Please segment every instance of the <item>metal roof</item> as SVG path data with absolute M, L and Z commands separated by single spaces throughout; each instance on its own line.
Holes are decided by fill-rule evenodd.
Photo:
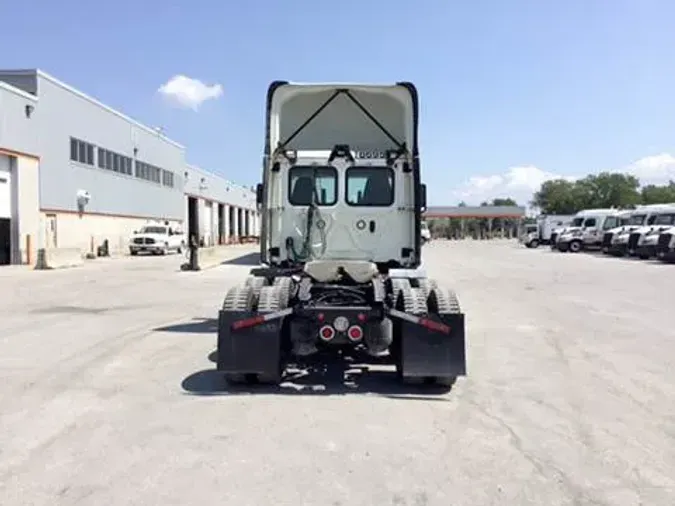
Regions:
M 444 207 L 428 207 L 424 215 L 427 218 L 521 218 L 525 217 L 526 212 L 526 208 L 521 206 L 466 206 Z

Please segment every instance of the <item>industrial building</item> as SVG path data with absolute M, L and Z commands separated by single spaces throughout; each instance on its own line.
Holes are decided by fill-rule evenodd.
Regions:
M 218 176 L 194 166 L 188 165 L 184 173 L 185 213 L 188 231 L 199 230 L 199 240 L 200 246 L 209 246 L 226 244 L 244 237 L 258 236 L 259 222 L 254 189 L 246 188 L 231 182 L 224 180 Z
M 168 138 L 159 130 L 144 125 L 90 97 L 40 70 L 0 70 L 0 263 L 34 263 L 38 248 L 79 248 L 83 254 L 96 251 L 106 240 L 111 254 L 126 253 L 130 235 L 148 221 L 166 221 L 197 239 L 201 246 L 223 244 L 244 235 L 256 235 L 258 222 L 254 191 L 187 164 L 185 147 Z

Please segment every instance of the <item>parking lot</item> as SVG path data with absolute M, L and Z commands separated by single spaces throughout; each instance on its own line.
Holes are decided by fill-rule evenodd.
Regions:
M 227 287 L 243 279 L 255 257 L 255 246 L 233 248 L 232 261 L 202 272 L 179 272 L 180 256 L 96 260 L 80 268 L 57 271 L 0 270 L 0 505 L 127 505 L 131 504 L 334 505 L 675 505 L 675 333 L 672 322 L 675 265 L 590 254 L 561 254 L 546 248 L 528 250 L 514 241 L 490 241 L 433 242 L 423 248 L 428 274 L 457 291 L 467 319 L 469 377 L 461 378 L 450 392 L 400 386 L 386 369 L 356 373 L 345 382 L 339 369 L 330 368 L 325 375 L 291 380 L 278 389 L 263 388 L 229 391 L 214 371 L 215 319 Z

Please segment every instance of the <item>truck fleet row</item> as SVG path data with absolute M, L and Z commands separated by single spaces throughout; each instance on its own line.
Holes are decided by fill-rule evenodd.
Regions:
M 617 256 L 636 256 L 642 259 L 656 258 L 663 261 L 675 261 L 675 203 L 639 206 L 630 210 L 606 209 L 593 209 L 583 210 L 571 217 L 541 216 L 534 225 L 528 225 L 520 239 L 527 247 L 534 247 L 544 243 L 550 244 L 551 248 L 558 251 L 575 253 L 584 250 L 599 250 L 605 254 Z M 551 221 L 556 221 L 560 226 L 549 232 Z

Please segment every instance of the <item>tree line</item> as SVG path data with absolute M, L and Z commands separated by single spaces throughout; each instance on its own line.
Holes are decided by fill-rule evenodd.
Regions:
M 548 180 L 542 184 L 540 189 L 535 193 L 531 204 L 539 208 L 542 213 L 568 215 L 574 214 L 583 209 L 604 208 L 616 208 L 631 209 L 639 205 L 669 203 L 675 203 L 675 180 L 663 185 L 646 185 L 641 187 L 639 179 L 633 175 L 626 173 L 617 173 L 603 172 L 598 174 L 589 175 L 576 181 L 561 179 Z
M 584 209 L 605 208 L 613 208 L 630 209 L 640 205 L 667 203 L 675 203 L 675 180 L 663 185 L 641 185 L 638 177 L 628 173 L 602 172 L 598 174 L 592 174 L 578 180 L 554 179 L 545 181 L 534 195 L 530 204 L 545 214 L 572 215 Z M 428 219 L 432 235 L 453 238 L 469 237 L 482 238 L 501 236 L 503 229 L 510 236 L 515 233 L 519 220 L 493 218 L 493 220 L 474 218 L 462 220 L 458 219 Z M 498 198 L 491 201 L 482 202 L 480 206 L 519 206 L 513 198 Z M 468 204 L 461 202 L 457 205 L 462 208 Z

